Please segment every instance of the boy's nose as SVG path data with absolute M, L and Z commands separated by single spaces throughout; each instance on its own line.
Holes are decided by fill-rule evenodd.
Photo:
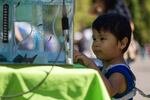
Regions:
M 101 45 L 101 43 L 96 41 L 93 43 L 93 46 L 97 46 L 96 47 Z
M 93 49 L 100 48 L 100 44 L 93 44 L 92 47 Z

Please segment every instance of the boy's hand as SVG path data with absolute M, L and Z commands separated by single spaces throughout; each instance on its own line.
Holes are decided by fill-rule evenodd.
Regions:
M 87 57 L 83 54 L 78 51 L 74 50 L 74 63 L 79 63 L 86 66 L 90 67 L 91 66 L 96 66 L 91 59 Z
M 78 51 L 74 50 L 74 63 L 79 63 L 84 65 L 84 62 L 82 60 L 85 58 L 83 57 L 84 55 Z

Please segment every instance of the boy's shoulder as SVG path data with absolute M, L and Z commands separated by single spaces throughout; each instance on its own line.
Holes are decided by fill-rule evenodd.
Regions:
M 132 80 L 136 80 L 135 76 L 129 66 L 125 64 L 116 64 L 111 66 L 105 70 L 105 75 L 107 78 L 111 76 L 113 73 L 117 73 L 117 72 L 122 74 L 126 77 L 130 77 Z
M 129 94 L 132 94 L 131 98 L 132 97 L 133 97 L 135 93 L 136 92 L 132 90 L 135 88 L 135 81 L 136 79 L 133 73 L 128 65 L 124 64 L 118 64 L 116 65 L 111 66 L 107 69 L 107 73 L 106 71 L 105 75 L 108 79 L 113 73 L 120 73 L 125 77 L 127 84 L 127 88 L 125 92 L 121 94 L 117 94 L 113 97 L 118 98 L 123 98 L 121 97 L 125 98 L 131 95 Z M 118 99 L 121 100 L 123 99 Z M 125 100 L 127 100 L 126 98 Z

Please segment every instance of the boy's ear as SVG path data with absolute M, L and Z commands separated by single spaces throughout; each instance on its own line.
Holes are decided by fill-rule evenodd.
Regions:
M 126 46 L 128 42 L 128 38 L 126 37 L 122 39 L 121 42 L 121 47 L 119 47 L 123 50 Z

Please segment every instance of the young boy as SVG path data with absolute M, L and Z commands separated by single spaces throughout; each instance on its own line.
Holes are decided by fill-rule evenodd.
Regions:
M 92 60 L 88 58 L 84 55 L 77 51 L 74 51 L 74 61 L 75 63 L 79 63 L 79 62 L 90 68 L 92 68 L 98 71 L 104 82 L 108 91 L 108 92 L 112 98 L 122 100 L 132 100 L 134 95 L 135 95 L 135 82 L 134 84 L 135 78 L 132 72 L 129 67 L 126 63 L 123 57 L 124 54 L 126 50 L 127 50 L 131 40 L 131 29 L 129 21 L 125 17 L 118 14 L 106 14 L 98 17 L 97 18 L 93 23 L 92 25 L 93 37 L 93 43 L 92 47 L 93 51 L 97 57 L 97 58 L 102 60 L 103 64 L 103 68 L 101 72 L 98 67 L 96 65 Z

